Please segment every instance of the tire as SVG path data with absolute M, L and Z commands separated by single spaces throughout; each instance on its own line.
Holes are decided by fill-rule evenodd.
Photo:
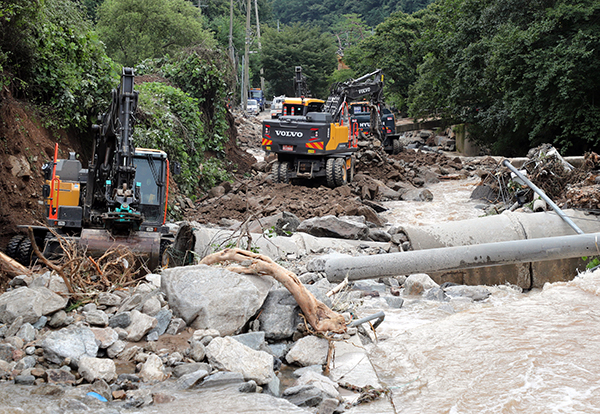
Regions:
M 392 140 L 392 154 L 394 155 L 399 154 L 402 150 L 402 148 L 399 139 L 396 138 Z
M 19 244 L 24 240 L 25 236 L 21 234 L 14 236 L 9 242 L 7 246 L 6 251 L 7 256 L 8 256 L 13 259 L 18 259 L 18 255 L 17 254 L 19 246 Z
M 159 262 L 159 267 L 168 267 L 169 263 L 170 256 L 168 251 L 169 247 L 173 244 L 173 241 L 169 239 L 163 239 L 160 241 Z
M 334 175 L 334 170 L 335 158 L 328 158 L 326 162 L 326 176 L 327 186 L 331 188 L 335 188 L 336 187 Z
M 280 167 L 280 163 L 279 161 L 275 161 L 272 165 L 271 172 L 271 178 L 274 183 L 279 183 L 280 181 L 280 177 L 279 173 Z
M 290 183 L 290 178 L 289 180 L 288 174 L 290 167 L 290 163 L 288 162 L 281 162 L 279 168 L 279 182 L 284 183 Z
M 28 238 L 24 238 L 19 245 L 17 253 L 17 259 L 21 264 L 25 266 L 29 266 L 32 260 L 33 248 L 31 242 Z
M 346 162 L 345 158 L 336 158 L 334 164 L 334 180 L 336 186 L 342 186 L 348 184 L 348 175 L 346 167 Z

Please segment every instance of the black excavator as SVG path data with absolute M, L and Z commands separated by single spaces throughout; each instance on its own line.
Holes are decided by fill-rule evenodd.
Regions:
M 47 258 L 62 253 L 59 237 L 76 242 L 92 256 L 99 256 L 112 248 L 126 247 L 139 256 L 150 271 L 161 265 L 162 253 L 173 240 L 165 224 L 166 220 L 169 174 L 169 162 L 163 150 L 135 148 L 133 144 L 134 117 L 138 99 L 138 92 L 134 90 L 134 72 L 132 68 L 124 68 L 118 88 L 112 90 L 112 97 L 109 109 L 98 117 L 99 124 L 92 126 L 95 133 L 93 154 L 88 168 L 84 168 L 73 152 L 68 159 L 58 159 L 58 143 L 55 147 L 54 159 L 42 167 L 45 179 L 43 190 L 47 226 L 19 226 L 20 230 L 32 227 L 36 244 Z M 7 247 L 7 255 L 27 266 L 35 259 L 31 241 L 25 234 L 18 234 L 11 239 Z

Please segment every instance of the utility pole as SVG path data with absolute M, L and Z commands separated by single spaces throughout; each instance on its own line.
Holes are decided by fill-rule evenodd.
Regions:
M 259 17 L 259 13 L 258 9 L 257 0 L 254 0 L 255 6 L 256 21 L 258 42 L 259 52 L 260 53 L 262 49 L 261 40 L 260 28 Z M 264 95 L 264 71 L 262 65 L 261 66 L 260 71 L 261 89 Z
M 251 0 L 247 0 L 246 30 L 245 45 L 245 51 L 244 58 L 245 62 L 243 75 L 244 79 L 242 91 L 242 100 L 243 110 L 246 111 L 247 109 L 248 92 L 249 86 L 249 50 L 251 37 L 250 36 L 251 5 Z

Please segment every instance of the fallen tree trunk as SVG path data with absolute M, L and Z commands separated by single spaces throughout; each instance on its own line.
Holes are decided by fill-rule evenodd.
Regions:
M 28 275 L 32 272 L 29 269 L 19 263 L 5 254 L 0 251 L 0 269 L 4 272 L 11 276 Z
M 246 274 L 269 275 L 281 283 L 293 296 L 300 307 L 306 319 L 315 331 L 319 333 L 331 332 L 342 333 L 346 331 L 346 324 L 343 316 L 334 311 L 318 300 L 307 290 L 294 273 L 285 269 L 266 256 L 239 249 L 224 249 L 223 251 L 207 256 L 199 263 L 209 265 L 226 261 L 245 262 L 250 261 L 250 266 L 231 266 L 226 269 L 234 272 Z

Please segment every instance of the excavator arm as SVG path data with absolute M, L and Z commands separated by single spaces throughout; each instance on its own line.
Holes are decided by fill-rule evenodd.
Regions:
M 138 94 L 134 89 L 134 73 L 132 68 L 123 68 L 121 82 L 118 88 L 112 90 L 112 99 L 108 111 L 98 116 L 99 124 L 93 126 L 96 133 L 92 162 L 89 169 L 84 210 L 84 220 L 96 224 L 103 223 L 106 228 L 113 228 L 125 230 L 137 230 L 144 217 L 136 210 L 140 200 L 140 191 L 135 182 L 135 170 L 134 160 L 135 148 L 132 141 L 134 116 L 137 104 Z

